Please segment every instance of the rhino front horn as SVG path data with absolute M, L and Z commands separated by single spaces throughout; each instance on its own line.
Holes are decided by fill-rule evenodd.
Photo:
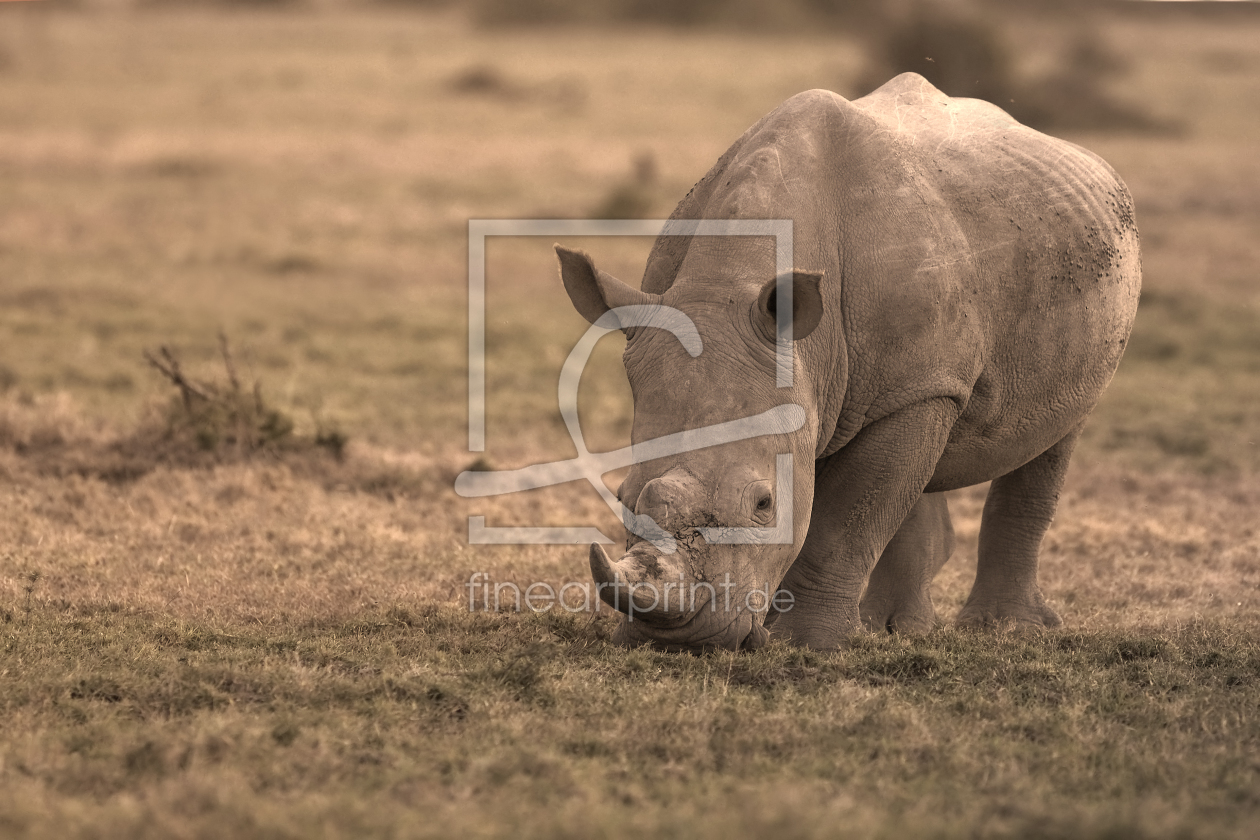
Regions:
M 589 553 L 591 571 L 602 601 L 633 619 L 640 616 L 649 616 L 655 621 L 676 618 L 682 613 L 681 603 L 670 606 L 668 590 L 658 586 L 658 580 L 668 578 L 668 574 L 645 575 L 643 566 L 645 553 L 633 551 L 614 563 L 599 544 L 592 544 Z M 647 555 L 649 562 L 659 568 L 662 561 L 659 554 L 654 552 Z M 677 584 L 681 587 L 681 575 Z M 674 600 L 682 601 L 681 595 Z
M 622 612 L 627 612 L 630 608 L 629 590 L 624 581 L 618 581 L 615 568 L 603 548 L 597 543 L 591 543 L 589 553 L 589 560 L 592 576 L 597 586 L 599 597 L 608 605 Z

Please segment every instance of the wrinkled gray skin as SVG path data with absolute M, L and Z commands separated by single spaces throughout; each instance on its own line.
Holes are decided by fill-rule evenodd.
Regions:
M 1055 626 L 1061 623 L 1037 587 L 1038 547 L 1052 519 L 1069 457 L 1084 421 L 1115 371 L 1133 323 L 1140 287 L 1139 248 L 1130 195 L 1112 168 L 1088 151 L 1021 126 L 993 104 L 947 97 L 918 75 L 904 74 L 856 102 L 819 89 L 790 98 L 746 132 L 674 210 L 677 219 L 791 219 L 794 223 L 794 384 L 774 387 L 773 242 L 765 237 L 660 237 L 653 246 L 641 292 L 596 269 L 587 254 L 558 247 L 563 281 L 578 311 L 593 321 L 613 306 L 663 303 L 691 316 L 704 343 L 695 359 L 667 329 L 629 327 L 624 360 L 634 397 L 633 443 L 751 415 L 792 402 L 808 412 L 804 428 L 636 464 L 619 491 L 625 505 L 675 535 L 679 550 L 667 555 L 633 533 L 620 560 L 591 546 L 591 567 L 605 599 L 627 610 L 627 585 L 733 581 L 726 590 L 624 617 L 615 639 L 674 650 L 757 648 L 771 634 L 813 648 L 832 648 L 858 628 L 924 632 L 936 623 L 928 585 L 954 547 L 943 491 L 993 480 L 983 514 L 976 583 L 956 622 L 964 626 Z M 771 525 L 784 500 L 775 498 L 775 455 L 793 455 L 793 543 L 780 545 L 708 545 L 696 527 Z M 779 584 L 795 598 L 790 610 L 767 610 L 752 590 L 773 592 Z

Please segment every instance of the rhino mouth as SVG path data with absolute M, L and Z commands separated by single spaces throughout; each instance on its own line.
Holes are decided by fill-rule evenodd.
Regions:
M 614 643 L 630 647 L 646 646 L 665 651 L 756 650 L 766 643 L 770 634 L 765 626 L 766 613 L 740 603 L 745 585 L 731 593 L 732 581 L 719 582 L 697 574 L 693 565 L 700 550 L 690 554 L 680 551 L 669 560 L 653 551 L 634 546 L 617 561 L 612 561 L 598 544 L 591 544 L 589 553 L 591 570 L 602 602 L 624 614 L 613 637 Z M 677 564 L 688 560 L 692 562 L 686 567 Z
M 663 625 L 656 621 L 644 621 L 636 616 L 632 621 L 624 615 L 613 636 L 613 643 L 628 647 L 646 646 L 663 652 L 700 654 L 722 650 L 741 651 L 754 651 L 764 646 L 769 640 L 769 631 L 763 626 L 762 617 L 751 612 L 741 611 L 735 618 L 725 624 L 714 626 L 699 626 L 703 613 L 698 613 L 686 620 Z

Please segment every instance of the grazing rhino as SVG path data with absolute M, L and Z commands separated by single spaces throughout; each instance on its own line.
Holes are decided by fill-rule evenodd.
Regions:
M 919 75 L 906 73 L 854 102 L 820 89 L 793 96 L 746 131 L 680 203 L 671 219 L 790 219 L 797 270 L 777 278 L 772 238 L 661 235 L 650 253 L 641 292 L 596 269 L 589 255 L 557 246 L 563 282 L 577 310 L 593 323 L 616 307 L 645 306 L 685 315 L 703 343 L 698 356 L 672 331 L 633 321 L 623 359 L 634 398 L 633 446 L 797 405 L 760 436 L 660 456 L 635 464 L 619 490 L 630 532 L 625 554 L 614 562 L 595 544 L 589 561 L 602 598 L 625 612 L 614 639 L 673 650 L 756 648 L 772 634 L 798 645 L 831 649 L 858 628 L 924 632 L 936 623 L 928 585 L 954 547 L 944 491 L 992 481 L 983 513 L 975 584 L 956 622 L 967 627 L 1060 625 L 1037 586 L 1038 553 L 1083 423 L 1115 371 L 1134 320 L 1140 289 L 1138 233 L 1128 190 L 1108 164 L 1085 149 L 1026 128 L 986 101 L 948 98 Z M 785 341 L 780 321 L 791 323 L 792 385 L 776 388 L 776 340 Z M 722 528 L 763 529 L 790 525 L 791 540 L 721 541 Z M 776 305 L 789 283 L 792 319 L 779 319 Z M 775 479 L 789 453 L 792 483 Z

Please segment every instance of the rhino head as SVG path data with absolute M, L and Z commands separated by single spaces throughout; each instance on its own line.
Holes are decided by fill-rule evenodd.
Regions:
M 819 272 L 795 271 L 783 278 L 746 268 L 678 279 L 660 295 L 638 290 L 597 269 L 588 254 L 556 246 L 563 283 L 577 311 L 593 324 L 618 307 L 650 307 L 693 325 L 702 343 L 698 353 L 689 351 L 674 332 L 639 321 L 624 329 L 628 339 L 623 359 L 635 402 L 632 441 L 637 461 L 618 491 L 628 532 L 626 551 L 614 560 L 596 543 L 589 547 L 590 568 L 602 600 L 624 613 L 613 640 L 626 645 L 650 644 L 666 650 L 753 649 L 767 641 L 766 619 L 791 605 L 775 592 L 806 537 L 811 509 L 818 428 L 815 390 L 802 371 L 801 353 L 792 353 L 795 374 L 790 387 L 776 387 L 776 341 L 805 339 L 820 323 L 823 313 Z M 791 285 L 791 318 L 781 317 L 777 303 L 783 282 Z M 660 440 L 689 440 L 658 458 L 652 449 Z M 768 266 L 767 260 L 750 260 L 748 264 Z

